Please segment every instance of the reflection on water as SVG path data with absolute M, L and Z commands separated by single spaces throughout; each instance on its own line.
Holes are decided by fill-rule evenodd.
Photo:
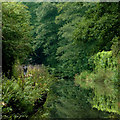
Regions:
M 44 110 L 41 109 L 41 108 L 30 118 L 31 120 L 35 119 L 50 118 L 108 118 L 113 116 L 109 113 L 107 113 L 103 111 L 98 111 L 97 109 L 93 109 L 88 101 L 92 96 L 92 91 L 90 90 L 83 89 L 78 86 L 75 86 L 73 82 L 71 81 L 60 81 L 51 86 L 51 90 L 48 94 L 48 97 L 46 103 L 44 105 Z M 116 116 L 114 115 L 113 115 L 114 118 Z

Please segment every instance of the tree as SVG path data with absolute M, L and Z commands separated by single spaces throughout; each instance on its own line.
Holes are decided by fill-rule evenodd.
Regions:
M 61 3 L 57 5 L 59 13 L 59 14 L 56 18 L 56 23 L 60 26 L 58 34 L 59 35 L 59 39 L 57 51 L 57 58 L 59 62 L 59 68 L 58 66 L 59 71 L 64 75 L 61 76 L 66 77 L 73 77 L 76 73 L 80 72 L 87 67 L 86 64 L 87 60 L 86 59 L 87 55 L 86 57 L 87 52 L 83 50 L 86 46 L 80 45 L 75 44 L 73 34 L 74 36 L 74 31 L 76 28 L 76 24 L 81 21 L 82 18 L 85 13 L 85 10 L 86 12 L 88 8 L 83 4 L 85 3 Z
M 119 30 L 118 23 L 118 14 L 119 16 L 118 7 L 118 3 L 94 3 L 96 4 L 91 4 L 91 8 L 89 9 L 88 10 L 84 16 L 78 24 L 76 29 L 74 33 L 74 37 L 77 42 L 77 43 L 86 45 L 90 45 L 88 47 L 89 54 L 93 55 L 99 51 L 106 50 L 111 50 L 111 47 L 113 43 L 112 41 L 114 38 L 114 37 L 118 36 L 118 28 Z
M 57 9 L 55 3 L 43 3 L 36 9 L 37 21 L 37 28 L 36 35 L 37 33 L 36 39 L 35 52 L 37 53 L 38 57 L 36 57 L 37 59 L 37 61 L 35 62 L 39 63 L 43 62 L 44 64 L 52 66 L 55 66 L 56 62 L 57 62 L 55 58 L 56 51 L 57 47 L 57 40 L 58 42 L 57 35 L 58 28 L 57 25 L 55 23 L 55 17 L 57 14 Z M 42 58 L 44 55 L 44 60 L 42 60 Z
M 30 25 L 30 15 L 29 11 L 28 11 L 26 6 L 21 3 L 3 3 L 2 6 L 2 22 L 3 20 L 2 27 L 3 39 L 2 44 L 3 48 L 2 52 L 3 64 L 3 74 L 4 72 L 7 76 L 7 73 L 10 69 L 10 77 L 12 73 L 12 67 L 15 62 L 16 59 L 20 59 L 21 63 L 25 59 L 31 50 L 31 46 L 30 43 L 32 39 L 31 36 L 30 32 L 32 28 Z

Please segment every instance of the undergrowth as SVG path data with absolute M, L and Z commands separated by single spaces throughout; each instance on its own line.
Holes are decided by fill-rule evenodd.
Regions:
M 42 107 L 45 101 L 42 100 L 45 94 L 46 94 L 49 92 L 49 88 L 51 84 L 54 79 L 48 72 L 44 65 L 40 65 L 42 66 L 37 65 L 35 66 L 29 65 L 28 68 L 28 72 L 26 76 L 23 76 L 23 73 L 22 66 L 17 66 L 16 64 L 16 71 L 14 71 L 15 77 L 14 76 L 10 79 L 9 79 L 5 77 L 2 80 L 2 118 L 3 119 L 9 120 L 10 119 L 27 119 L 33 112 L 34 114 L 34 108 L 36 108 L 36 101 L 43 101 L 39 103 L 39 104 L 38 108 Z

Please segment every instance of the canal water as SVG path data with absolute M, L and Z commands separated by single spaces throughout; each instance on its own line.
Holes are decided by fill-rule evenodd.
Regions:
M 88 90 L 80 88 L 80 86 L 75 86 L 74 82 L 71 80 L 67 81 L 63 80 L 61 80 L 52 85 L 50 90 L 48 94 L 48 97 L 46 101 L 44 106 L 44 110 L 40 108 L 38 110 L 34 115 L 30 117 L 30 120 L 37 119 L 35 120 L 45 118 L 110 118 L 116 116 L 109 113 L 102 111 L 98 111 L 97 109 L 93 109 L 88 100 L 91 96 L 91 90 Z

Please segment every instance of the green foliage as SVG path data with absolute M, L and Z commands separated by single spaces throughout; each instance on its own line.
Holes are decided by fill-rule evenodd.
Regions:
M 113 38 L 112 43 L 113 43 L 111 48 L 114 54 L 113 55 L 118 57 L 120 55 L 120 51 L 119 46 L 120 48 L 120 42 L 119 41 L 120 37 L 118 36 L 117 38 L 117 36 Z
M 37 19 L 36 10 L 40 5 L 42 3 L 30 2 L 24 2 L 22 3 L 28 7 L 27 10 L 30 12 L 31 16 L 30 20 L 31 24 L 34 28 L 30 31 L 32 34 L 34 38 L 36 37 L 36 29 L 38 25 L 37 23 Z M 34 39 L 31 44 L 34 46 L 34 43 L 35 41 L 36 40 Z
M 3 119 L 16 119 L 25 118 L 23 119 L 30 117 L 28 116 L 34 112 L 35 104 L 35 103 L 38 99 L 42 99 L 42 97 L 45 93 L 49 91 L 49 87 L 51 84 L 53 80 L 52 75 L 51 77 L 47 71 L 44 66 L 29 66 L 28 69 L 29 69 L 28 73 L 26 77 L 23 77 L 23 71 L 21 71 L 21 68 L 17 67 L 18 74 L 19 73 L 20 73 L 17 79 L 13 78 L 10 80 L 6 78 L 5 77 L 2 81 L 3 84 L 2 89 L 2 97 L 3 109 L 2 111 L 3 115 Z M 41 107 L 40 105 L 39 107 Z
M 101 51 L 103 52 L 98 52 L 97 54 L 93 56 L 89 59 L 89 63 L 92 63 L 92 61 L 94 65 L 91 66 L 95 66 L 95 71 L 103 70 L 103 71 L 107 69 L 113 70 L 117 68 L 117 58 L 115 57 L 113 57 L 113 55 L 112 51 Z
M 81 45 L 78 45 L 74 43 L 74 39 L 73 34 L 76 27 L 76 25 L 81 19 L 87 9 L 87 7 L 82 3 L 60 3 L 56 6 L 58 7 L 59 14 L 56 18 L 56 22 L 60 27 L 58 33 L 59 37 L 58 35 L 59 42 L 58 43 L 57 53 L 58 67 L 59 71 L 61 72 L 63 77 L 65 77 L 67 76 L 72 78 L 75 74 L 87 68 L 86 64 L 87 62 L 87 55 L 86 51 L 83 51 L 83 50 L 85 47 Z
M 93 68 L 89 68 L 88 63 L 88 59 L 93 55 L 100 51 L 105 50 L 110 50 L 114 40 L 118 38 L 118 34 L 119 30 L 117 26 L 118 24 L 118 4 L 116 3 L 81 3 L 75 2 L 71 3 L 67 2 L 69 3 L 49 3 L 33 4 L 34 8 L 36 8 L 33 12 L 33 8 L 29 8 L 31 12 L 31 14 L 34 14 L 32 19 L 30 20 L 33 21 L 37 21 L 36 24 L 36 35 L 34 47 L 35 53 L 32 57 L 33 63 L 35 62 L 40 64 L 43 63 L 52 67 L 56 68 L 56 72 L 60 73 L 62 77 L 68 77 L 73 78 L 76 73 L 79 73 L 85 70 L 90 69 L 90 70 Z M 115 42 L 114 49 L 117 44 L 117 41 L 115 44 Z
M 109 52 L 102 51 L 93 56 L 89 59 L 90 63 L 94 64 L 94 70 L 92 72 L 88 71 L 85 71 L 80 74 L 81 75 L 76 75 L 75 79 L 75 83 L 80 85 L 83 88 L 87 88 L 85 89 L 91 88 L 93 90 L 94 96 L 92 99 L 90 97 L 89 101 L 92 105 L 93 107 L 98 109 L 99 110 L 111 112 L 120 114 L 118 108 L 118 85 L 117 87 L 118 79 L 117 58 L 113 57 L 112 55 L 112 51 L 107 51 Z
M 30 15 L 29 11 L 28 11 L 26 6 L 20 3 L 5 3 L 5 1 L 2 5 L 2 32 L 3 36 L 2 45 L 3 50 L 1 51 L 3 52 L 2 55 L 3 55 L 2 57 L 4 66 L 3 67 L 3 72 L 7 74 L 7 73 L 9 69 L 11 73 L 12 67 L 13 63 L 14 65 L 15 60 L 19 58 L 22 63 L 25 57 L 26 58 L 28 54 L 29 54 L 31 50 L 31 46 L 30 43 L 32 39 L 31 36 L 30 32 L 32 28 L 30 25 Z
M 36 12 L 36 17 L 37 15 L 36 21 L 37 19 L 36 26 L 37 26 L 36 31 L 36 42 L 34 44 L 34 50 L 35 54 L 33 56 L 33 61 L 40 64 L 43 63 L 47 65 L 53 66 L 52 67 L 56 65 L 56 61 L 57 62 L 55 57 L 57 46 L 57 35 L 58 27 L 55 23 L 55 17 L 57 14 L 57 9 L 55 5 L 55 3 L 42 3 L 37 7 Z
M 119 66 L 117 62 L 120 60 L 119 55 L 119 19 L 118 21 L 119 13 L 119 3 L 85 3 L 73 2 L 71 3 L 68 2 L 64 3 L 24 3 L 25 5 L 18 3 L 3 3 L 3 42 L 4 52 L 3 50 L 4 64 L 8 65 L 4 67 L 4 71 L 7 71 L 13 68 L 13 73 L 14 77 L 11 81 L 7 79 L 3 81 L 4 87 L 3 92 L 3 96 L 6 100 L 2 102 L 3 106 L 3 115 L 5 119 L 12 118 L 26 118 L 30 113 L 31 115 L 35 106 L 34 104 L 37 99 L 42 98 L 42 94 L 46 92 L 48 93 L 47 100 L 43 106 L 31 119 L 58 118 L 94 118 L 109 117 L 110 112 L 113 114 L 120 114 L 118 109 L 119 101 L 117 101 L 118 91 L 119 76 L 118 72 Z M 24 77 L 22 68 L 17 61 L 18 59 L 25 62 L 24 57 L 25 59 L 30 52 L 30 48 L 33 48 L 32 54 L 28 57 L 32 57 L 31 63 L 36 64 L 44 64 L 49 66 L 47 71 L 43 66 L 29 66 L 28 70 L 28 75 Z M 51 77 L 48 72 L 48 71 L 58 77 L 59 79 Z M 33 35 L 34 40 L 31 42 L 31 34 Z M 30 25 L 30 21 L 34 27 L 33 29 Z M 75 85 L 73 80 L 75 75 Z M 16 112 L 16 104 L 18 110 Z M 30 41 L 31 45 L 27 43 Z M 30 13 L 32 16 L 30 19 Z
M 92 4 L 87 4 L 87 6 L 90 5 L 89 9 L 87 10 L 85 15 L 81 19 L 81 20 L 77 25 L 77 27 L 74 33 L 74 37 L 77 43 L 78 43 L 82 44 L 87 45 L 88 54 L 92 54 L 99 52 L 97 51 L 106 50 L 110 50 L 112 43 L 112 39 L 114 39 L 114 37 L 118 36 L 118 14 L 119 16 L 118 7 L 118 3 L 90 3 Z

